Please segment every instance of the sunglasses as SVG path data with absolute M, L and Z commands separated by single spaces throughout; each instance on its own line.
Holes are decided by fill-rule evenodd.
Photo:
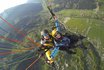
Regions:
M 59 36 L 60 34 L 60 33 L 56 33 L 55 36 L 56 38 L 58 34 Z
M 50 36 L 47 34 L 43 34 L 43 36 Z

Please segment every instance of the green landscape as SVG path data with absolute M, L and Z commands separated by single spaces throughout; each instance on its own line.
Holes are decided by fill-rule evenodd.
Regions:
M 21 12 L 22 9 L 27 9 L 24 7 L 31 7 L 30 11 L 34 5 L 33 5 L 34 3 L 26 5 L 23 5 L 12 8 L 5 11 L 5 13 L 13 13 L 14 15 L 10 18 L 8 17 L 6 18 L 9 22 L 14 24 L 14 26 L 18 28 L 26 34 L 26 36 L 20 39 L 21 38 L 18 38 L 18 33 L 14 33 L 16 32 L 12 30 L 10 33 L 5 34 L 5 37 L 14 39 L 17 38 L 24 42 L 22 44 L 12 43 L 3 39 L 0 39 L 0 43 L 10 44 L 16 46 L 11 49 L 12 48 L 6 48 L 7 50 L 16 51 L 18 52 L 15 54 L 6 55 L 6 57 L 4 57 L 2 62 L 0 62 L 0 70 L 24 70 L 39 56 L 37 53 L 37 51 L 38 47 L 33 43 L 28 40 L 27 37 L 31 38 L 38 42 L 40 42 L 41 37 L 40 35 L 40 31 L 44 29 L 48 29 L 50 32 L 53 25 L 53 20 L 54 19 L 50 20 L 51 16 L 45 5 L 46 4 L 50 1 L 51 1 L 54 6 L 51 8 L 58 17 L 59 21 L 63 24 L 66 29 L 66 32 L 70 32 L 77 35 L 82 35 L 86 37 L 86 38 L 79 42 L 77 43 L 81 43 L 80 42 L 84 45 L 80 45 L 76 48 L 72 49 L 72 50 L 76 51 L 76 54 L 67 54 L 67 53 L 63 51 L 59 51 L 56 58 L 55 63 L 55 65 L 57 66 L 53 67 L 50 65 L 46 64 L 45 59 L 46 57 L 40 59 L 37 63 L 32 66 L 29 70 L 104 70 L 104 28 L 104 0 L 63 0 L 46 0 L 44 1 L 42 0 L 41 4 L 43 8 L 43 9 L 40 10 L 34 13 L 35 12 L 28 11 L 28 15 L 27 13 L 21 14 L 24 12 Z M 25 49 L 30 47 L 32 46 L 36 47 L 31 50 L 24 50 L 20 51 L 20 49 Z M 17 9 L 21 10 L 20 11 L 18 11 L 19 13 L 14 13 L 15 11 L 13 11 Z M 84 49 L 79 46 L 84 46 L 88 48 L 86 49 Z M 21 24 L 25 25 L 24 23 L 25 23 L 27 24 L 26 28 L 24 25 L 22 28 Z M 4 48 L 0 48 L 1 51 Z M 39 6 L 39 8 L 41 8 L 40 5 Z M 47 1 L 47 3 L 44 2 Z M 36 5 L 37 7 L 38 5 L 38 4 Z M 14 37 L 12 36 L 13 34 L 14 36 Z M 0 21 L 1 23 L 1 19 Z

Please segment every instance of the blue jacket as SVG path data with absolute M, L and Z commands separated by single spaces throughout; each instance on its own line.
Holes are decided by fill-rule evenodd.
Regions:
M 55 20 L 55 26 L 57 31 L 60 32 L 61 32 L 61 28 L 58 20 Z
M 57 45 L 62 46 L 66 46 L 70 43 L 70 39 L 66 37 L 63 37 L 60 43 L 57 43 L 57 41 L 55 42 L 55 46 L 59 46 Z M 61 33 L 61 27 L 59 22 L 56 18 L 55 22 L 55 26 L 57 31 Z
M 57 54 L 59 50 L 60 47 L 68 47 L 70 43 L 70 39 L 66 37 L 64 37 L 59 41 L 55 41 L 54 39 L 55 47 L 51 54 L 51 58 L 54 58 Z M 55 20 L 55 26 L 57 30 L 57 31 L 61 33 L 61 28 L 58 20 Z

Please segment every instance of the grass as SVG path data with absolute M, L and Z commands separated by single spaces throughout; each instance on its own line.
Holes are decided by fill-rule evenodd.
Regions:
M 70 16 L 68 15 L 72 16 L 70 15 L 77 16 L 81 16 L 82 13 L 85 13 L 87 15 L 94 14 L 93 10 L 83 10 L 71 9 L 66 9 L 68 10 L 63 10 L 59 12 L 59 14 L 63 14 L 65 16 Z
M 63 15 L 59 17 L 66 17 L 67 16 L 68 17 L 72 17 L 83 18 L 84 16 L 84 18 L 97 19 L 103 20 L 104 16 L 103 17 L 104 13 L 103 11 L 96 11 L 95 9 L 93 10 L 84 10 L 70 9 L 67 9 L 63 10 L 57 13 L 59 15 Z M 62 19 L 63 18 L 61 18 L 61 19 Z
M 103 38 L 104 34 L 104 30 L 103 32 L 104 28 L 103 29 L 104 25 L 104 22 L 100 20 L 93 19 L 79 18 L 71 18 L 71 20 L 66 23 L 66 24 L 71 31 L 76 32 L 77 32 L 84 35 L 85 34 L 86 34 L 89 27 L 90 27 L 90 29 L 87 35 L 89 38 L 99 40 L 99 38 L 102 44 L 102 46 L 104 46 L 103 41 L 104 43 L 104 36 Z
M 83 67 L 87 65 L 87 67 L 85 69 L 90 70 L 98 70 L 98 69 L 101 65 L 101 69 L 99 70 L 103 70 L 104 69 L 103 65 L 104 67 L 104 63 L 103 61 L 104 59 L 102 55 L 104 55 L 103 49 L 104 47 L 104 30 L 103 32 L 104 28 L 104 18 L 103 20 L 104 16 L 104 4 L 102 6 L 101 4 L 100 9 L 99 11 L 93 10 L 83 10 L 71 9 L 67 9 L 66 11 L 66 9 L 59 12 L 57 12 L 57 16 L 58 14 L 60 18 L 58 18 L 62 21 L 64 21 L 66 16 L 67 19 L 67 17 L 71 18 L 67 21 L 68 22 L 64 24 L 68 29 L 69 30 L 72 32 L 73 32 L 84 35 L 85 36 L 87 36 L 88 40 L 89 40 L 93 43 L 94 47 L 94 48 L 89 49 L 87 52 L 86 57 L 83 53 L 85 52 L 79 52 L 81 51 L 77 49 L 77 53 L 78 53 L 74 58 L 73 56 L 73 60 L 76 56 L 76 60 L 82 64 L 77 65 L 79 64 L 76 63 L 76 69 L 78 66 L 78 70 L 84 69 L 82 68 L 81 69 L 81 65 Z M 78 60 L 78 56 L 81 60 L 81 57 L 85 56 L 84 57 L 86 58 L 82 59 L 82 61 Z M 104 3 L 104 1 L 103 0 L 99 0 L 99 2 L 103 2 Z M 74 61 L 73 62 L 69 62 L 69 63 L 73 63 L 72 64 L 76 62 Z M 70 66 L 70 70 L 72 70 L 73 70 L 73 68 L 71 69 L 71 68 Z M 82 53 L 83 55 L 83 56 L 81 55 Z M 72 60 L 71 58 L 70 60 Z M 100 62 L 101 60 L 101 64 Z M 83 65 L 84 64 L 86 65 Z
M 79 54 L 85 53 L 83 52 L 78 51 L 77 60 L 78 60 L 78 55 L 81 60 L 81 57 L 83 58 L 82 61 L 78 61 L 79 62 L 81 62 L 81 66 L 80 66 L 79 65 L 78 70 L 83 69 L 80 67 L 82 66 L 84 67 L 85 65 L 85 69 L 92 70 L 90 69 L 94 70 L 97 70 L 101 65 L 101 70 L 103 70 L 103 64 L 104 66 L 103 60 L 100 64 L 100 56 L 101 58 L 104 57 L 100 55 L 104 54 L 103 52 L 104 44 L 104 36 L 103 38 L 104 34 L 104 30 L 103 32 L 104 28 L 104 22 L 101 18 L 102 17 L 101 13 L 99 13 L 95 14 L 95 11 L 91 10 L 66 10 L 68 11 L 64 10 L 58 13 L 61 14 L 65 14 L 61 16 L 65 17 L 63 18 L 68 17 L 72 18 L 66 22 L 68 23 L 63 24 L 72 32 L 77 32 L 75 33 L 81 34 L 85 36 L 87 36 L 88 39 L 94 44 L 95 50 L 93 48 L 88 51 L 86 56 L 84 55 L 83 55 L 85 58 L 82 57 L 83 56 Z M 84 16 L 82 16 L 80 11 L 82 11 L 84 14 Z M 74 61 L 71 63 L 75 63 Z M 97 18 L 98 16 L 99 18 Z M 76 66 L 78 66 L 77 64 Z M 93 17 L 94 16 L 96 17 Z M 64 22 L 64 19 L 63 20 Z M 84 65 L 83 64 L 84 62 Z

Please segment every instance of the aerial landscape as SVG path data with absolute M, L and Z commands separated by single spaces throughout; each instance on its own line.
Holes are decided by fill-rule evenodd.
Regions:
M 104 0 L 24 0 L 18 1 L 14 0 L 5 0 L 0 2 L 0 70 L 104 70 Z M 52 43 L 52 47 L 46 46 L 45 45 L 46 43 L 50 44 L 50 42 Z M 47 36 L 52 40 L 46 39 L 45 41 L 45 37 L 47 38 Z M 56 33 L 54 35 L 54 33 L 56 29 Z M 61 38 L 55 38 L 59 36 Z M 66 40 L 68 41 L 64 41 L 64 37 Z

